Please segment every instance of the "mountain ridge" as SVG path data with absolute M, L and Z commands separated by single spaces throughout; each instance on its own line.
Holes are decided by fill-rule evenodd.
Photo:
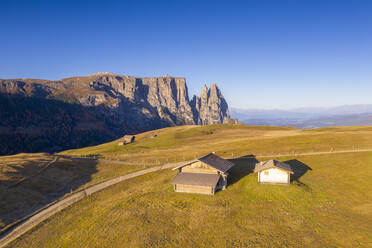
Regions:
M 167 75 L 159 77 L 146 77 L 142 78 L 111 73 L 98 73 L 92 75 L 77 77 L 71 77 L 58 80 L 28 79 L 0 79 L 0 106 L 2 110 L 0 114 L 0 136 L 10 144 L 1 141 L 0 154 L 7 154 L 24 151 L 31 152 L 47 150 L 51 152 L 69 148 L 74 148 L 102 143 L 122 136 L 129 133 L 131 134 L 169 126 L 182 125 L 208 124 L 227 123 L 230 117 L 227 103 L 216 84 L 212 84 L 210 90 L 205 86 L 208 94 L 201 96 L 195 96 L 191 99 L 203 99 L 197 106 L 189 97 L 186 79 L 182 77 L 174 77 Z M 68 123 L 63 132 L 59 128 L 64 123 Z M 35 130 L 44 130 L 45 135 Z M 75 143 L 74 139 L 82 140 Z M 32 132 L 30 126 L 34 127 Z M 67 141 L 66 137 L 71 137 Z M 39 133 L 38 137 L 35 133 Z

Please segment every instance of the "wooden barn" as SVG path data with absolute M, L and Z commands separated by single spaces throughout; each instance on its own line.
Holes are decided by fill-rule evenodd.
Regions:
M 256 164 L 254 172 L 258 172 L 258 182 L 262 183 L 281 184 L 289 184 L 290 182 L 290 175 L 294 173 L 293 172 L 290 165 L 287 164 L 283 162 L 281 162 L 275 160 L 271 160 L 262 162 Z
M 218 190 L 224 190 L 227 186 L 228 172 L 234 165 L 233 163 L 218 156 L 213 153 L 211 153 L 203 157 L 188 162 L 173 169 L 174 170 L 178 170 L 179 172 L 173 180 L 172 183 L 176 192 L 200 193 L 203 194 L 214 194 Z

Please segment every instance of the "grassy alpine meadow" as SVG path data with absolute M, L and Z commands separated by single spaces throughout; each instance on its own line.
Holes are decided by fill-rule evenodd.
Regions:
M 75 204 L 54 216 L 9 245 L 9 247 L 372 247 L 372 193 L 372 152 L 351 153 L 288 157 L 280 157 L 279 161 L 286 161 L 294 166 L 305 165 L 309 170 L 288 186 L 259 184 L 256 174 L 250 173 L 254 159 L 235 159 L 236 166 L 231 173 L 230 184 L 227 190 L 217 192 L 216 196 L 181 193 L 175 193 L 170 182 L 177 172 L 170 170 L 150 174 L 129 180 L 102 191 Z
M 372 127 L 341 127 L 323 128 L 307 130 L 300 130 L 290 127 L 277 127 L 237 125 L 220 125 L 196 126 L 183 126 L 160 129 L 136 135 L 136 140 L 134 143 L 122 146 L 118 146 L 116 141 L 96 146 L 65 151 L 60 154 L 69 155 L 100 155 L 113 160 L 132 161 L 136 161 L 139 163 L 155 164 L 158 162 L 164 163 L 168 161 L 174 162 L 187 160 L 202 156 L 212 151 L 223 157 L 236 157 L 249 154 L 262 155 L 270 155 L 287 154 L 309 152 L 322 152 L 355 149 L 372 148 Z M 154 139 L 150 136 L 154 134 L 158 135 Z
M 65 151 L 59 154 L 22 154 L 0 157 L 0 229 L 44 204 L 75 191 L 117 176 L 161 164 L 189 160 L 213 152 L 224 158 L 237 158 L 252 154 L 263 160 L 259 155 L 282 156 L 277 159 L 307 169 L 302 177 L 292 182 L 290 186 L 264 185 L 257 184 L 257 175 L 252 174 L 253 164 L 258 160 L 242 158 L 233 160 L 237 165 L 233 170 L 228 189 L 211 196 L 175 193 L 170 182 L 177 172 L 170 170 L 136 178 L 98 193 L 70 207 L 43 223 L 9 246 L 12 247 L 198 247 L 369 247 L 372 239 L 368 231 L 371 227 L 371 176 L 372 152 L 357 152 L 357 150 L 372 148 L 372 127 L 340 127 L 300 130 L 290 127 L 277 127 L 234 125 L 211 125 L 207 126 L 183 126 L 160 129 L 138 134 L 134 143 L 122 146 L 115 141 L 96 146 Z M 355 151 L 351 153 L 328 154 L 308 156 L 294 156 L 300 153 L 337 151 L 343 150 Z M 45 165 L 57 157 L 59 159 L 37 175 Z M 75 158 L 72 156 L 87 156 L 98 155 L 98 158 Z

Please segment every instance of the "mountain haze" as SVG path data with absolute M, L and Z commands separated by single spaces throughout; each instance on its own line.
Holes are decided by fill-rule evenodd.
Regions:
M 284 126 L 294 126 L 300 128 L 312 128 L 334 126 L 359 126 L 372 125 L 372 104 L 363 104 L 358 105 L 348 105 L 326 108 L 298 108 L 289 110 L 271 109 L 241 109 L 231 108 L 231 117 L 239 119 L 240 122 L 250 125 L 261 125 Z

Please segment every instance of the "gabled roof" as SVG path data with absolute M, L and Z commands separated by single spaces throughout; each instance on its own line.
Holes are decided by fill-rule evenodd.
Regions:
M 211 153 L 207 155 L 198 159 L 198 160 L 215 168 L 220 171 L 225 172 L 226 172 L 234 166 L 235 165 L 231 162 L 218 156 L 213 153 Z
M 210 186 L 214 187 L 217 185 L 218 181 L 221 176 L 217 174 L 213 174 L 195 173 L 178 173 L 174 179 L 173 178 L 172 184 L 192 185 L 199 186 Z
M 293 170 L 292 170 L 290 165 L 283 162 L 282 162 L 275 160 L 267 160 L 269 161 L 264 161 L 256 164 L 254 171 L 255 172 L 257 172 L 271 168 L 275 168 L 275 167 L 289 172 L 289 173 L 293 174 Z
M 208 165 L 220 171 L 225 173 L 226 172 L 234 166 L 235 165 L 231 162 L 218 156 L 213 153 L 210 153 L 210 154 L 194 160 L 186 162 L 183 164 L 174 168 L 174 170 L 185 166 L 195 162 L 198 161 L 199 161 Z

